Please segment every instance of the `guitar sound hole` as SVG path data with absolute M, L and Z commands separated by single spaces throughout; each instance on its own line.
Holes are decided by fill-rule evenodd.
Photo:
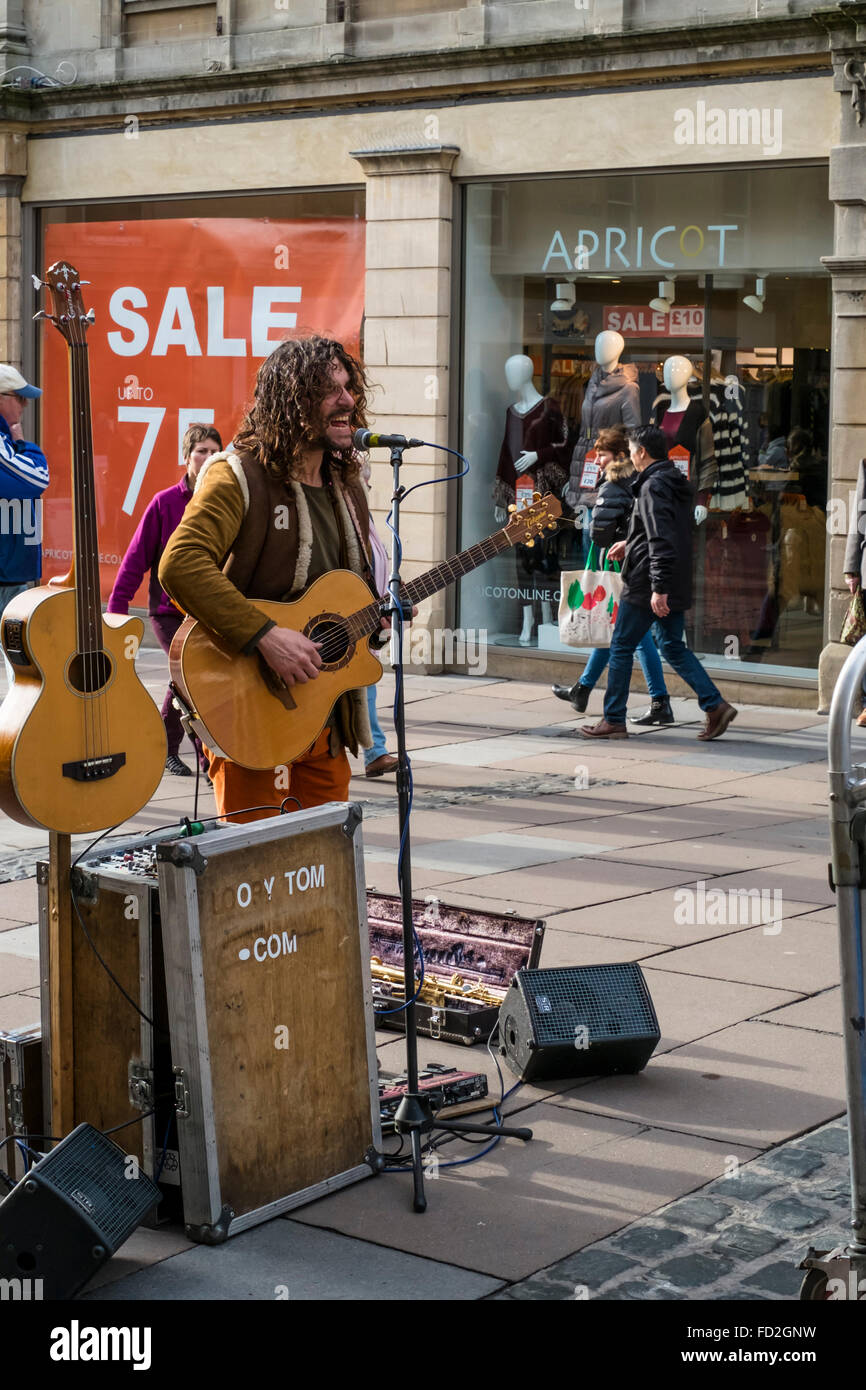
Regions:
M 340 664 L 350 649 L 350 636 L 341 622 L 331 619 L 323 618 L 314 620 L 305 631 L 305 635 L 313 642 L 320 644 L 320 654 L 324 665 L 330 666 Z
M 93 653 L 77 652 L 69 664 L 67 675 L 69 683 L 75 691 L 84 694 L 92 694 L 103 688 L 108 682 L 112 672 L 112 661 L 104 650 Z

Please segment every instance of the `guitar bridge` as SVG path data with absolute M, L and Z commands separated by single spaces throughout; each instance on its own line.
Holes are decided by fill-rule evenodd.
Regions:
M 107 779 L 114 775 L 126 762 L 126 753 L 114 754 L 68 762 L 62 765 L 62 776 L 81 782 L 89 782 Z

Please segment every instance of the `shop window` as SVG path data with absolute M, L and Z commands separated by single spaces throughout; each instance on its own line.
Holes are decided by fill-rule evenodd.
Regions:
M 560 573 L 586 564 L 595 496 L 592 451 L 599 428 L 657 422 L 670 436 L 672 455 L 687 474 L 706 516 L 693 533 L 693 603 L 686 628 L 693 648 L 734 675 L 759 667 L 765 676 L 815 670 L 823 640 L 829 425 L 830 285 L 819 258 L 832 250 L 832 220 L 824 168 L 764 169 L 577 178 L 469 186 L 465 191 L 465 294 L 462 439 L 474 468 L 463 487 L 459 520 L 462 545 L 492 531 L 507 506 L 536 489 L 565 494 L 567 519 L 555 535 L 528 550 L 517 546 L 460 583 L 460 624 L 486 632 L 489 645 L 570 655 L 558 640 Z M 685 406 L 672 413 L 663 364 L 672 357 L 684 359 Z M 607 372 L 595 359 L 601 333 L 619 336 L 623 353 Z

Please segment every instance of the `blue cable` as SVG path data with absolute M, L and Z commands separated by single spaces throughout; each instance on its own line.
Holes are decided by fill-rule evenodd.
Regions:
M 167 1154 L 168 1139 L 172 1121 L 174 1117 L 171 1113 L 166 1129 L 158 1168 L 154 1178 L 155 1183 L 159 1182 Z

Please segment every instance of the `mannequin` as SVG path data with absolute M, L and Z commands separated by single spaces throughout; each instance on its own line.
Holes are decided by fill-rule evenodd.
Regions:
M 516 353 L 505 362 L 505 379 L 515 398 L 508 409 L 493 494 L 495 521 L 501 526 L 507 519 L 509 506 L 515 504 L 525 489 L 560 494 L 565 478 L 567 429 L 558 405 L 550 398 L 543 397 L 533 384 L 534 367 L 530 357 Z M 533 548 L 516 546 L 518 577 L 543 588 L 542 621 L 555 622 L 553 595 L 557 585 L 559 571 L 554 554 L 556 540 L 556 536 L 539 539 Z M 519 641 L 523 646 L 531 643 L 535 621 L 533 600 L 523 603 L 523 623 Z M 519 484 L 519 479 L 528 479 L 529 483 Z
M 679 446 L 688 450 L 690 457 L 690 476 L 697 490 L 698 502 L 695 511 L 695 521 L 699 525 L 705 521 L 707 514 L 706 503 L 711 492 L 715 465 L 711 425 L 701 399 L 689 396 L 688 384 L 695 372 L 691 360 L 679 354 L 665 359 L 662 378 L 670 396 L 661 395 L 655 400 L 650 423 L 657 424 L 666 436 L 670 447 Z
M 597 335 L 595 342 L 595 357 L 597 366 L 587 385 L 582 408 L 580 435 L 572 456 L 566 499 L 571 507 L 576 508 L 581 501 L 587 506 L 587 497 L 581 497 L 581 476 L 586 455 L 592 447 L 600 429 L 620 424 L 627 429 L 636 428 L 641 424 L 637 367 L 631 364 L 621 365 L 620 359 L 625 347 L 624 339 L 617 331 L 605 330 Z

